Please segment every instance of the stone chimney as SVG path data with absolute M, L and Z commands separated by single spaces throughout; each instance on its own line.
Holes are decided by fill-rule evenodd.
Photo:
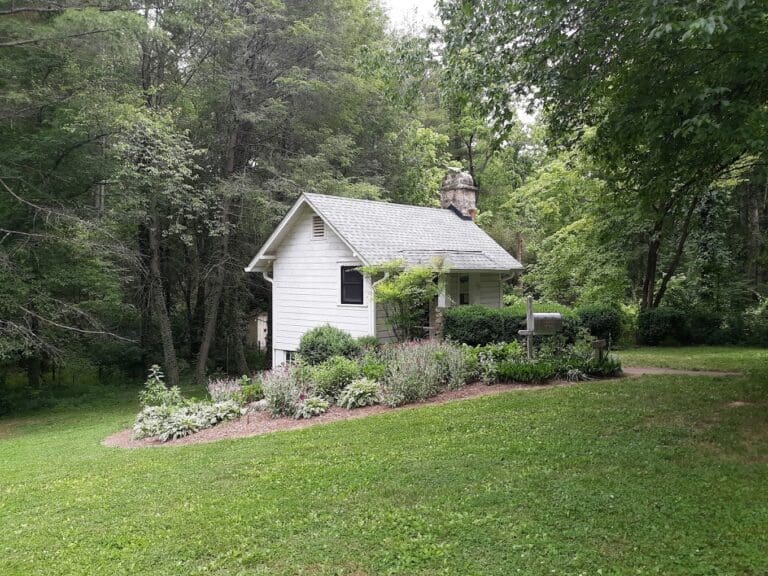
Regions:
M 469 173 L 456 170 L 450 170 L 443 179 L 440 192 L 441 204 L 442 209 L 454 209 L 462 218 L 474 220 L 478 212 L 476 204 L 478 188 L 474 186 L 474 182 L 472 177 Z

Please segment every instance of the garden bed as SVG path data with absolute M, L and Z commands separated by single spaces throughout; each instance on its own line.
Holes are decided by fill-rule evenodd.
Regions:
M 436 396 L 420 402 L 396 407 L 389 407 L 381 404 L 359 408 L 349 409 L 333 406 L 325 413 L 310 419 L 297 419 L 289 417 L 271 417 L 267 411 L 255 412 L 181 438 L 164 442 L 154 438 L 132 439 L 132 430 L 129 428 L 109 436 L 102 441 L 103 446 L 126 448 L 173 446 L 213 442 L 219 440 L 248 437 L 286 430 L 297 429 L 340 420 L 355 419 L 381 413 L 449 402 L 459 400 L 502 393 L 507 391 L 539 389 L 570 385 L 579 383 L 560 380 L 538 385 L 522 384 L 500 384 L 486 385 L 479 382 L 467 385 L 455 390 L 446 390 Z

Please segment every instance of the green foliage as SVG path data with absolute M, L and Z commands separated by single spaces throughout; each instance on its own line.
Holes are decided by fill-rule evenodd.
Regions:
M 368 406 L 378 404 L 381 400 L 381 385 L 374 380 L 365 377 L 353 381 L 342 390 L 338 398 L 337 403 L 341 407 L 349 409 Z
M 594 358 L 587 361 L 581 369 L 584 373 L 590 376 L 601 377 L 614 377 L 621 373 L 622 369 L 622 365 L 619 358 L 611 354 L 607 354 L 600 358 Z
M 622 334 L 622 316 L 620 310 L 615 306 L 607 304 L 592 304 L 579 307 L 575 311 L 581 325 L 594 337 L 605 340 L 610 343 L 616 343 L 620 338 Z
M 328 401 L 319 397 L 309 397 L 300 400 L 295 407 L 294 418 L 299 419 L 309 419 L 320 415 L 324 413 L 329 409 L 330 405 Z
M 445 337 L 455 342 L 467 344 L 471 346 L 482 346 L 492 343 L 512 342 L 520 338 L 518 331 L 526 329 L 526 314 L 524 304 L 500 308 L 492 308 L 479 305 L 461 306 L 449 308 L 444 311 L 444 333 Z M 557 304 L 537 303 L 535 307 L 536 311 L 559 312 L 563 315 L 563 324 L 562 337 L 569 342 L 573 342 L 577 336 L 579 326 L 579 322 L 573 311 L 566 307 Z
M 183 406 L 162 405 L 156 406 L 145 406 L 137 416 L 133 429 L 133 439 L 154 438 L 164 442 L 181 438 L 234 418 L 240 415 L 240 405 L 236 402 L 229 400 L 215 403 L 201 402 L 188 403 Z
M 685 312 L 669 307 L 658 307 L 660 308 L 642 310 L 638 316 L 637 339 L 640 344 L 656 346 L 657 345 L 681 345 L 689 340 L 689 332 Z
M 153 365 L 151 368 L 143 389 L 139 394 L 139 401 L 143 407 L 158 406 L 179 406 L 185 402 L 177 385 L 167 389 L 164 379 L 163 373 L 159 365 Z
M 392 406 L 396 406 L 430 398 L 446 388 L 456 388 L 464 384 L 471 375 L 463 351 L 459 346 L 450 343 L 427 340 L 429 341 L 414 341 L 391 347 L 385 353 L 385 362 L 387 366 L 387 372 L 383 383 L 383 403 Z
M 324 397 L 330 399 L 334 399 L 344 387 L 360 376 L 361 371 L 356 361 L 340 356 L 334 356 L 320 364 L 313 367 L 310 373 L 309 377 L 317 392 Z
M 763 299 L 759 304 L 745 313 L 744 318 L 744 339 L 748 344 L 753 345 L 768 347 L 768 299 Z
M 385 363 L 376 355 L 368 353 L 359 360 L 360 371 L 361 375 L 374 381 L 382 381 L 385 375 L 387 367 Z
M 239 403 L 246 404 L 256 402 L 264 399 L 264 393 L 262 383 L 258 380 L 253 380 L 249 383 L 241 385 Z
M 765 490 L 764 460 L 768 459 L 768 444 L 753 435 L 764 426 L 768 391 L 768 350 L 731 347 L 629 349 L 620 356 L 629 365 L 739 371 L 742 377 L 659 375 L 535 391 L 517 391 L 263 436 L 177 448 L 105 449 L 99 441 L 121 428 L 136 414 L 135 394 L 108 387 L 90 404 L 41 411 L 31 417 L 1 419 L 0 483 L 3 487 L 3 521 L 16 529 L 0 531 L 0 574 L 97 574 L 103 566 L 130 565 L 135 573 L 152 574 L 217 571 L 219 576 L 235 576 L 257 563 L 265 573 L 298 574 L 311 565 L 320 575 L 349 572 L 422 576 L 443 571 L 497 576 L 543 572 L 596 574 L 609 563 L 614 573 L 709 574 L 766 573 L 766 513 L 755 501 Z M 596 530 L 610 542 L 632 541 L 632 554 L 606 554 L 594 548 Z M 524 556 L 509 553 L 509 536 L 525 525 L 531 545 Z M 142 546 L 105 546 L 105 542 L 125 542 L 127 525 L 141 526 Z M 69 515 L 67 525 L 59 512 L 65 502 L 91 503 L 87 513 Z M 675 538 L 659 538 L 658 525 L 635 518 L 658 518 L 660 508 Z M 57 537 L 65 528 L 77 534 L 76 550 Z M 217 527 L 205 538 L 188 537 L 208 525 Z M 492 487 L 493 494 L 478 494 L 481 481 Z M 307 522 L 307 507 L 324 522 Z M 548 529 L 554 525 L 568 527 L 566 532 Z M 709 424 L 702 443 L 702 423 Z M 355 506 L 345 505 L 354 493 Z M 611 506 L 617 514 L 601 513 Z M 574 513 L 585 521 L 573 523 Z M 729 407 L 737 399 L 745 405 Z
M 500 362 L 509 361 L 515 362 L 523 358 L 523 350 L 520 344 L 516 340 L 508 343 L 503 342 L 494 344 L 488 344 L 474 347 L 465 345 L 463 347 L 467 369 L 473 377 L 479 378 L 484 384 L 491 384 L 497 381 L 497 366 Z
M 364 336 L 356 338 L 356 340 L 362 354 L 374 352 L 379 348 L 381 344 L 379 340 L 376 336 Z
M 503 361 L 497 364 L 496 371 L 498 380 L 504 382 L 516 382 L 537 384 L 545 382 L 553 378 L 557 375 L 557 367 L 553 362 L 542 360 L 535 360 L 531 361 Z
M 433 258 L 430 265 L 405 267 L 405 261 L 395 261 L 380 265 L 362 267 L 361 271 L 374 280 L 374 291 L 375 301 L 383 305 L 387 321 L 399 341 L 406 341 L 426 336 L 424 328 L 428 325 L 428 307 L 441 291 L 447 269 L 442 258 Z
M 313 365 L 319 364 L 334 356 L 343 356 L 349 358 L 357 354 L 360 348 L 359 344 L 347 331 L 328 325 L 312 328 L 302 336 L 298 351 L 300 355 L 308 364 Z

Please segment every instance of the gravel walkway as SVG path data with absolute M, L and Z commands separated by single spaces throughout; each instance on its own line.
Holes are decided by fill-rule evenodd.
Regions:
M 180 439 L 163 443 L 155 439 L 135 440 L 131 438 L 131 429 L 126 429 L 109 436 L 102 441 L 103 446 L 123 448 L 164 447 L 213 442 L 224 439 L 249 437 L 279 431 L 303 428 L 340 420 L 356 419 L 390 411 L 411 409 L 426 405 L 442 404 L 447 402 L 514 391 L 532 390 L 579 384 L 573 382 L 553 381 L 543 385 L 506 384 L 486 385 L 476 383 L 465 386 L 460 389 L 444 392 L 433 398 L 419 403 L 393 408 L 381 405 L 359 408 L 351 410 L 333 406 L 324 414 L 314 418 L 298 420 L 285 417 L 273 418 L 264 412 L 256 412 L 232 421 L 226 422 Z M 623 376 L 634 377 L 663 374 L 726 377 L 739 376 L 737 372 L 697 371 L 650 367 L 625 367 Z

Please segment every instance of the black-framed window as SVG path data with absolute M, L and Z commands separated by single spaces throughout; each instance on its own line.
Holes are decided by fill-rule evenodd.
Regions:
M 360 272 L 356 270 L 357 266 L 341 266 L 341 304 L 363 304 L 364 285 L 363 276 Z
M 459 276 L 459 305 L 467 305 L 470 303 L 469 286 L 469 276 Z

